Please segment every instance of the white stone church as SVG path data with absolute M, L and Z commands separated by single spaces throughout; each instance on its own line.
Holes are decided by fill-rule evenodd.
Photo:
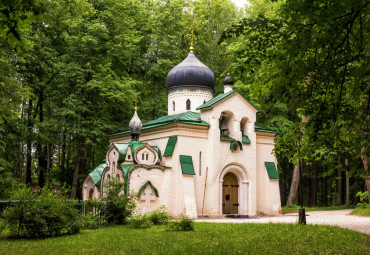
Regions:
M 171 216 L 186 215 L 192 217 L 206 216 L 215 217 L 226 215 L 254 216 L 261 213 L 271 215 L 281 213 L 281 207 L 276 157 L 272 154 L 274 146 L 275 131 L 263 129 L 255 126 L 257 108 L 233 88 L 232 78 L 228 76 L 224 79 L 224 93 L 213 98 L 215 79 L 213 72 L 196 58 L 192 50 L 185 60 L 171 70 L 167 76 L 168 104 L 168 115 L 142 124 L 136 112 L 130 122 L 129 129 L 109 136 L 110 144 L 105 161 L 90 173 L 83 184 L 83 199 L 100 197 L 106 192 L 104 184 L 113 178 L 126 182 L 126 192 L 135 192 L 138 196 L 137 206 L 144 212 L 150 212 L 164 205 Z

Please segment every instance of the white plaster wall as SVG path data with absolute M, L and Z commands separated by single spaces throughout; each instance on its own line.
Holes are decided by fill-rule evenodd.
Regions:
M 85 180 L 83 184 L 82 199 L 85 200 L 89 199 L 89 193 L 91 189 L 94 189 L 95 191 L 93 184 L 93 182 L 90 176 L 88 176 Z
M 177 114 L 188 111 L 199 112 L 196 108 L 203 104 L 205 100 L 206 102 L 213 98 L 212 90 L 207 89 L 193 88 L 185 87 L 183 88 L 176 88 L 169 91 L 168 98 L 168 115 L 172 115 Z M 191 102 L 191 106 L 190 110 L 186 110 L 186 101 L 189 99 Z M 175 111 L 173 111 L 173 102 L 175 102 Z
M 240 203 L 246 203 L 245 212 L 241 212 L 252 216 L 257 214 L 257 192 L 256 183 L 257 179 L 256 154 L 256 135 L 254 131 L 254 124 L 256 120 L 256 114 L 257 110 L 253 107 L 242 97 L 237 92 L 226 99 L 213 106 L 213 108 L 202 112 L 201 119 L 211 124 L 209 132 L 208 143 L 208 155 L 209 175 L 207 183 L 206 199 L 207 203 L 206 211 L 209 216 L 217 216 L 222 212 L 221 203 L 221 197 L 222 191 L 219 183 L 222 170 L 230 163 L 238 164 L 244 168 L 248 177 L 248 183 L 243 184 L 247 192 L 245 199 L 247 201 L 240 201 Z M 234 119 L 230 125 L 230 136 L 236 140 L 241 141 L 242 137 L 240 126 L 240 121 L 244 118 L 248 118 L 249 123 L 247 134 L 251 141 L 251 144 L 243 144 L 243 150 L 234 152 L 230 151 L 230 142 L 226 142 L 220 141 L 220 133 L 218 120 L 222 112 L 233 113 Z
M 270 180 L 265 166 L 265 162 L 274 162 L 277 167 L 277 162 L 276 158 L 272 153 L 274 146 L 274 137 L 270 135 L 259 134 L 257 138 L 257 173 L 258 201 L 257 206 L 259 214 L 260 213 L 271 215 L 278 214 L 281 207 L 279 187 L 279 183 L 278 180 Z
M 131 173 L 129 184 L 129 188 L 130 192 L 134 192 L 137 193 L 144 184 L 149 180 L 153 186 L 158 190 L 159 196 L 153 201 L 151 201 L 150 207 L 150 211 L 157 209 L 164 201 L 162 203 L 162 197 L 165 201 L 165 196 L 160 192 L 163 191 L 164 180 L 165 180 L 163 171 L 159 169 L 154 169 L 148 170 L 144 168 L 137 168 Z M 137 206 L 144 212 L 145 205 L 145 201 L 138 198 L 137 202 Z

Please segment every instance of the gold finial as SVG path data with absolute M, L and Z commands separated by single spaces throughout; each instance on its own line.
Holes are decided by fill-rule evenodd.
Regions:
M 137 106 L 138 100 L 136 95 L 134 100 L 135 104 L 135 112 L 137 112 Z
M 193 52 L 194 48 L 193 47 L 193 43 L 197 38 L 193 33 L 193 25 L 191 25 L 190 32 L 190 34 L 187 34 L 186 37 L 190 39 L 190 49 L 189 47 L 190 52 Z

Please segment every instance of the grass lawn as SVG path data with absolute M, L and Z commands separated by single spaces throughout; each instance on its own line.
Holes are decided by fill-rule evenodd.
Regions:
M 366 204 L 366 205 L 362 207 L 360 206 L 356 207 L 351 213 L 352 215 L 365 216 L 370 216 L 370 204 Z
M 76 235 L 40 240 L 19 240 L 0 238 L 0 254 L 123 254 L 200 254 L 204 255 L 209 254 L 370 254 L 370 236 L 353 231 L 337 227 L 289 224 L 233 224 L 211 223 L 195 223 L 196 231 L 186 232 L 170 232 L 165 230 L 165 226 L 155 226 L 149 229 L 132 229 L 126 226 L 118 226 L 86 231 Z
M 309 211 L 324 211 L 335 210 L 352 209 L 356 207 L 354 206 L 352 206 L 348 207 L 344 205 L 340 206 L 336 206 L 318 207 L 304 207 L 306 212 Z M 296 205 L 291 205 L 293 206 L 286 206 L 282 207 L 282 210 L 283 214 L 290 213 L 298 213 L 300 206 Z

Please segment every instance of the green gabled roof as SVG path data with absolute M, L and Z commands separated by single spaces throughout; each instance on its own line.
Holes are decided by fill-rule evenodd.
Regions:
M 184 174 L 195 175 L 195 171 L 194 170 L 192 158 L 191 156 L 181 155 L 180 156 L 180 162 L 183 175 Z
M 96 186 L 96 185 L 100 185 L 102 174 L 103 170 L 108 166 L 106 165 L 108 164 L 105 163 L 101 164 L 97 167 L 91 172 L 90 173 L 89 175 L 93 181 L 93 185 Z
M 165 125 L 178 122 L 181 123 L 196 125 L 205 126 L 211 126 L 206 122 L 201 120 L 200 115 L 200 113 L 193 112 L 187 111 L 189 112 L 186 112 L 174 115 L 169 115 L 161 117 L 143 124 L 142 129 L 143 130 Z M 108 137 L 117 135 L 122 134 L 130 133 L 129 129 L 126 130 L 118 133 L 116 133 L 107 135 Z
M 150 185 L 153 189 L 155 193 L 156 197 L 159 197 L 158 190 L 154 187 L 150 181 L 147 181 L 144 185 L 143 184 L 139 190 L 138 195 L 139 199 L 142 192 L 147 185 Z
M 228 136 L 220 136 L 220 141 L 232 141 L 230 142 L 236 141 L 236 140 Z
M 274 162 L 265 162 L 266 169 L 269 177 L 269 179 L 279 179 L 279 176 Z
M 175 146 L 177 142 L 177 136 L 172 136 L 174 137 L 169 137 L 166 147 L 164 154 L 165 157 L 170 156 L 172 156 Z
M 118 163 L 120 163 L 124 162 L 129 144 L 125 143 L 112 143 L 115 145 L 119 152 L 119 156 Z
M 162 158 L 162 154 L 160 149 L 156 146 L 151 146 L 152 148 L 156 150 L 160 159 Z
M 200 106 L 195 109 L 199 110 L 211 107 L 217 103 L 221 101 L 235 93 L 237 93 L 241 96 L 249 103 L 258 111 L 260 111 L 253 103 L 242 95 L 237 91 L 235 90 L 233 90 L 226 93 L 221 94 L 213 98 L 207 102 Z
M 255 131 L 270 133 L 280 134 L 280 132 L 278 131 L 268 129 L 257 126 L 255 126 Z

